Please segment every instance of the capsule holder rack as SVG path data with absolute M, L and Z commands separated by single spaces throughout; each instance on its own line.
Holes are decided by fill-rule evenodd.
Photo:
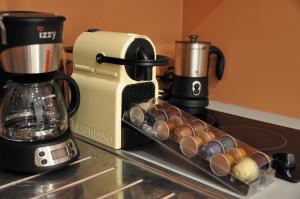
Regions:
M 149 111 L 149 107 L 153 105 L 160 104 L 167 104 L 174 107 L 166 102 L 156 99 L 152 99 L 147 102 L 144 102 L 136 104 L 132 104 L 129 110 L 124 112 L 123 116 L 122 121 L 139 132 L 145 135 L 159 144 L 175 155 L 204 172 L 213 178 L 233 191 L 241 195 L 250 196 L 268 186 L 274 181 L 275 177 L 275 170 L 270 167 L 266 172 L 260 173 L 256 179 L 250 181 L 246 181 L 242 180 L 237 177 L 230 171 L 227 175 L 223 176 L 219 176 L 212 172 L 211 166 L 209 161 L 203 158 L 199 153 L 193 157 L 188 157 L 183 154 L 181 150 L 180 145 L 176 142 L 169 136 L 167 139 L 163 140 L 158 139 L 154 132 L 154 125 L 157 120 Z M 147 120 L 139 122 L 142 124 L 137 125 L 132 122 L 130 116 L 130 110 L 133 106 L 137 106 L 142 109 L 143 113 L 147 115 Z M 248 155 L 254 152 L 259 152 L 258 150 L 247 144 L 235 138 L 234 138 L 236 142 L 238 147 L 244 148 Z M 216 135 L 215 139 L 219 139 L 221 136 L 228 135 L 224 132 L 206 123 L 208 129 Z M 199 119 L 179 109 L 181 113 L 188 117 L 191 121 L 192 119 L 199 120 Z M 270 161 L 269 163 L 271 166 L 272 157 L 268 157 Z

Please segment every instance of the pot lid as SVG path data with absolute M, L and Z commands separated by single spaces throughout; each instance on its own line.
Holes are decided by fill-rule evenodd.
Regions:
M 200 36 L 197 35 L 189 35 L 190 40 L 176 41 L 176 43 L 185 43 L 190 44 L 194 43 L 205 44 L 210 44 L 210 42 L 204 41 L 198 41 L 198 37 Z

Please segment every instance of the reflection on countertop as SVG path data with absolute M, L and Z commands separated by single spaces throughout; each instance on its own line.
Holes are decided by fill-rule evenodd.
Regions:
M 146 198 L 178 198 L 182 199 L 187 198 L 191 199 L 195 198 L 225 198 L 224 196 L 208 192 L 196 191 L 172 180 L 168 179 L 149 170 L 136 165 L 128 159 L 111 153 L 98 147 L 77 139 L 77 141 L 81 154 L 79 160 L 66 168 L 55 171 L 31 175 L 18 174 L 0 171 L 0 198 L 66 198 L 119 198 L 137 198 L 141 199 Z

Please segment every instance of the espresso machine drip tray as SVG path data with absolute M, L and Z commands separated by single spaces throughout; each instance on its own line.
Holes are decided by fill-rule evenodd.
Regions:
M 76 139 L 81 154 L 79 160 L 73 163 L 64 169 L 32 175 L 23 175 L 0 170 L 0 197 L 11 198 L 83 198 L 132 198 L 136 199 L 149 198 L 188 198 L 190 199 L 199 198 L 233 198 L 232 197 L 203 185 L 199 186 L 193 185 L 172 175 L 161 170 L 158 170 L 140 161 L 138 162 L 128 153 L 121 150 L 114 150 L 90 141 L 88 143 L 84 141 L 82 137 Z

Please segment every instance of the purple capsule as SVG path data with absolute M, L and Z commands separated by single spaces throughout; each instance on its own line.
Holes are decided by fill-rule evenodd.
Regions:
M 218 153 L 222 153 L 224 152 L 224 148 L 220 141 L 216 140 L 213 140 L 209 142 L 204 146 L 202 147 L 201 151 L 201 155 L 204 159 L 209 160 L 212 156 L 213 155 Z

